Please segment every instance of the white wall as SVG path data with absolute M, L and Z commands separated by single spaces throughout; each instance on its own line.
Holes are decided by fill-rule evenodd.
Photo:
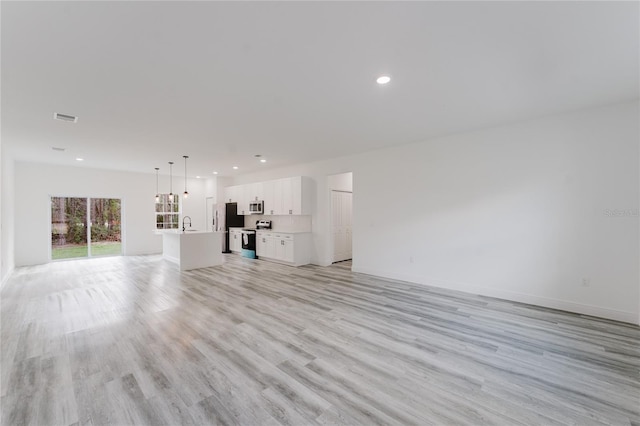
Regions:
M 216 176 L 202 180 L 204 184 L 204 191 L 205 197 L 209 197 L 213 198 L 213 203 L 217 203 L 217 196 L 218 192 L 217 190 L 218 184 L 218 180 Z
M 333 175 L 328 176 L 327 180 L 329 189 L 338 191 L 353 192 L 353 173 L 349 172 L 350 173 L 344 173 Z
M 1 188 L 0 243 L 0 252 L 1 266 L 0 268 L 1 282 L 5 282 L 15 265 L 14 252 L 15 231 L 14 224 L 14 210 L 13 208 L 15 200 L 14 181 L 14 162 L 12 157 L 3 151 L 1 163 Z
M 15 202 L 15 261 L 17 266 L 45 263 L 49 261 L 50 229 L 50 196 L 61 196 L 122 198 L 122 206 L 123 254 L 128 255 L 158 253 L 162 251 L 161 236 L 155 233 L 154 202 L 156 180 L 154 174 L 146 174 L 101 170 L 77 167 L 66 167 L 33 163 L 17 162 L 15 166 L 15 184 L 17 196 Z M 189 197 L 183 201 L 183 215 L 191 216 L 194 229 L 205 229 L 205 182 L 201 180 L 189 179 L 188 184 Z M 185 179 L 173 177 L 173 188 L 175 192 L 182 193 Z M 169 178 L 165 176 L 160 176 L 160 192 L 168 192 Z
M 4 174 L 3 160 L 1 138 L 0 139 L 0 289 L 5 281 L 5 275 L 4 271 L 5 267 L 5 260 L 2 248 L 4 244 L 3 224 L 2 219 L 2 200 L 4 193 L 2 185 L 4 179 L 3 172 Z
M 426 142 L 371 152 L 366 154 L 240 176 L 233 183 L 238 184 L 298 175 L 311 176 L 316 185 L 317 197 L 313 218 L 314 250 L 313 262 L 322 265 L 330 264 L 329 175 L 353 171 L 353 267 L 354 271 L 438 286 L 637 323 L 640 317 L 639 228 L 638 212 L 640 195 L 638 101 L 435 139 Z M 583 277 L 589 280 L 588 286 L 583 286 Z
M 639 206 L 638 175 L 638 103 L 633 103 L 551 117 L 519 124 L 442 138 L 429 142 L 367 154 L 355 169 L 354 270 L 379 275 L 635 322 L 638 317 L 639 248 L 637 210 Z M 631 212 L 621 217 L 607 215 L 617 209 Z M 588 288 L 582 285 L 583 277 L 590 280 Z

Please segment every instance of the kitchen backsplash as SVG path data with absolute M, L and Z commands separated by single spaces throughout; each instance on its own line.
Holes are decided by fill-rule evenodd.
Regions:
M 252 215 L 248 216 L 245 216 L 245 227 L 255 228 L 256 221 L 261 220 L 272 220 L 272 229 L 281 232 L 311 232 L 312 228 L 312 224 L 311 220 L 312 216 L 308 215 L 260 215 Z

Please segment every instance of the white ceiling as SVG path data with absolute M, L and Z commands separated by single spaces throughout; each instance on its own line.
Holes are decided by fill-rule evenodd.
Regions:
M 86 159 L 81 166 L 150 172 L 157 166 L 167 173 L 167 161 L 174 160 L 182 172 L 182 155 L 190 155 L 190 175 L 210 175 L 214 169 L 225 175 L 352 154 L 387 146 L 410 143 L 441 135 L 566 111 L 639 98 L 639 2 L 400 2 L 14 2 L 2 1 L 2 142 L 18 159 L 76 165 L 78 155 Z M 53 112 L 80 116 L 77 125 L 52 120 Z M 393 76 L 388 86 L 378 86 L 374 80 L 383 73 Z M 269 161 L 261 166 L 253 154 L 263 154 Z M 53 152 L 52 146 L 67 148 L 65 152 Z

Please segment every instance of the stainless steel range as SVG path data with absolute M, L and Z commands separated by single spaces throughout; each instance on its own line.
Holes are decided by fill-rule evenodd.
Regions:
M 246 228 L 241 230 L 242 236 L 242 248 L 241 255 L 244 257 L 253 259 L 257 258 L 256 253 L 256 230 L 254 229 Z

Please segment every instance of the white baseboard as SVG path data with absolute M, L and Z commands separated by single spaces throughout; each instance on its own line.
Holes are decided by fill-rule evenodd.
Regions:
M 148 252 L 150 251 L 141 251 L 139 252 L 123 253 L 123 256 L 138 256 L 157 255 L 162 255 L 162 251 L 154 251 Z
M 633 324 L 640 325 L 640 319 L 638 313 L 617 310 L 563 300 L 544 297 L 522 293 L 449 281 L 430 279 L 427 277 L 391 272 L 369 268 L 365 268 L 353 266 L 351 271 L 365 274 L 386 278 L 453 290 L 490 297 L 555 309 L 597 317 L 609 319 Z

